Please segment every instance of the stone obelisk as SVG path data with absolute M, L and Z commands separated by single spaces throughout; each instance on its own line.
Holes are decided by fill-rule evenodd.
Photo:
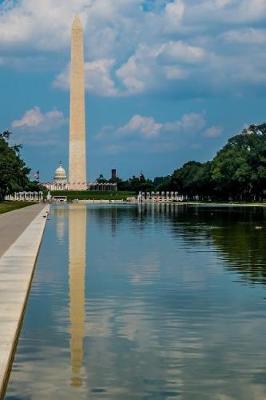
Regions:
M 84 75 L 84 52 L 83 29 L 80 19 L 77 15 L 73 20 L 71 39 L 71 60 L 70 83 L 70 122 L 69 145 L 69 189 L 74 190 L 84 190 L 87 188 L 86 179 L 86 141 L 85 118 L 85 98 Z

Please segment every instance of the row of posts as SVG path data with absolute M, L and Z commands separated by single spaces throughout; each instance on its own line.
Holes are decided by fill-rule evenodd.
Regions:
M 186 196 L 182 195 L 181 195 L 177 192 L 169 191 L 165 191 L 167 192 L 161 191 L 163 192 L 139 192 L 138 197 L 138 202 L 181 202 L 187 200 Z
M 5 196 L 5 200 L 10 201 L 27 201 L 42 202 L 43 200 L 43 192 L 29 192 L 23 191 L 25 192 L 18 192 L 8 195 Z

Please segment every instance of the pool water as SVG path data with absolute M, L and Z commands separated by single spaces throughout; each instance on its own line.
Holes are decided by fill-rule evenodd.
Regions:
M 266 209 L 258 208 L 199 207 L 174 205 L 114 206 L 77 205 L 53 206 L 41 247 L 21 334 L 6 396 L 7 400 L 24 399 L 104 399 L 127 400 L 136 399 L 229 400 L 233 399 L 250 400 L 266 399 Z

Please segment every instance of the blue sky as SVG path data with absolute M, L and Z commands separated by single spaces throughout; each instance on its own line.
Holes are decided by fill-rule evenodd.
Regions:
M 93 181 L 101 172 L 109 178 L 111 168 L 117 168 L 119 175 L 124 178 L 143 171 L 146 176 L 151 177 L 169 174 L 177 167 L 191 159 L 202 161 L 210 159 L 228 138 L 250 123 L 266 122 L 266 0 L 75 0 L 28 0 L 12 1 L 0 1 L 0 83 L 1 87 L 0 130 L 11 129 L 14 142 L 23 144 L 23 156 L 33 171 L 39 170 L 43 181 L 50 180 L 60 159 L 66 168 L 68 163 L 68 123 L 69 105 L 68 76 L 70 33 L 72 20 L 75 14 L 79 13 L 83 22 L 85 32 L 87 139 L 88 176 Z

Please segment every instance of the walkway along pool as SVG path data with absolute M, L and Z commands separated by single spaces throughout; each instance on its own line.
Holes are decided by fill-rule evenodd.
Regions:
M 265 343 L 266 319 L 266 208 L 214 208 L 160 204 L 139 206 L 53 205 L 40 251 L 22 330 L 6 396 L 7 400 L 22 399 L 96 399 L 129 400 L 134 399 L 231 400 L 266 399 L 266 348 Z

